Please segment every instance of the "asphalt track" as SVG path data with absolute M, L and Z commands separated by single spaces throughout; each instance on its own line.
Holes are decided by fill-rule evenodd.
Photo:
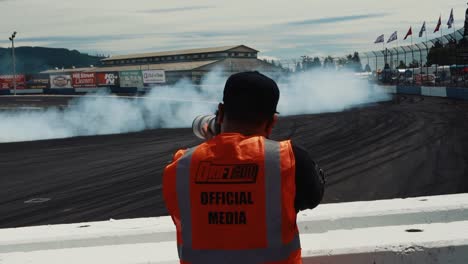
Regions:
M 314 158 L 327 173 L 328 181 L 324 202 L 328 203 L 435 195 L 468 192 L 468 102 L 428 97 L 398 95 L 392 101 L 354 109 L 345 112 L 287 117 L 281 119 L 273 134 L 274 139 L 290 138 L 308 149 Z M 0 144 L 0 228 L 48 224 L 69 223 L 166 215 L 161 192 L 161 176 L 163 168 L 170 160 L 175 149 L 194 145 L 200 142 L 192 134 L 190 129 L 159 129 L 130 134 L 88 137 L 30 142 Z M 53 105 L 66 105 L 69 99 L 64 97 L 0 97 L 0 106 L 15 107 L 29 106 L 38 107 Z

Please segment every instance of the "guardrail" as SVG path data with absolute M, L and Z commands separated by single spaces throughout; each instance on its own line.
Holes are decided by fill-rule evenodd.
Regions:
M 439 97 L 443 97 L 452 99 L 463 100 L 468 100 L 468 88 L 446 87 L 422 86 L 378 86 L 381 87 L 389 93 L 398 94 L 404 94 L 417 95 Z
M 468 88 L 435 86 L 421 86 L 389 85 L 373 85 L 377 87 L 381 87 L 390 93 L 397 94 L 406 94 L 428 96 L 443 97 L 461 100 L 468 100 Z M 138 93 L 145 93 L 150 89 L 142 88 L 139 89 L 135 88 L 127 88 L 110 90 L 106 88 L 84 88 L 82 89 L 49 89 L 41 90 L 43 89 L 27 90 L 17 90 L 17 94 L 21 95 L 30 94 L 61 94 L 66 95 L 91 92 L 104 91 L 115 93 L 127 93 L 131 94 Z M 0 90 L 0 95 L 11 95 L 10 90 Z
M 376 201 L 320 205 L 316 210 L 300 212 L 298 216 L 298 225 L 300 229 L 304 263 L 348 263 L 352 264 L 373 263 L 468 263 L 468 194 L 452 195 Z M 150 218 L 62 225 L 31 227 L 0 230 L 0 263 L 58 263 L 178 263 L 174 227 L 170 217 Z

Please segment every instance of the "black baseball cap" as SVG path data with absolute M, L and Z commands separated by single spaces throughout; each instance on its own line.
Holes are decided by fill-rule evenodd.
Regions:
M 257 113 L 262 114 L 273 114 L 277 113 L 277 106 L 280 95 L 279 89 L 275 81 L 268 77 L 256 71 L 252 71 L 248 72 L 242 72 L 230 76 L 225 85 L 223 98 L 225 113 L 242 113 L 247 114 L 251 113 L 253 114 Z

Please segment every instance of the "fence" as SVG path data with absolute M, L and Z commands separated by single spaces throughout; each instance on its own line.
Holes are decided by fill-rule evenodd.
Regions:
M 400 46 L 383 50 L 373 51 L 361 53 L 362 54 L 361 58 L 363 63 L 367 63 L 371 68 L 373 70 L 380 69 L 384 69 L 386 63 L 388 63 L 391 68 L 395 68 L 399 65 L 401 60 L 406 65 L 410 65 L 414 61 L 418 62 L 420 65 L 424 65 L 427 61 L 428 51 L 435 46 L 437 42 L 438 42 L 444 45 L 450 44 L 454 42 L 459 42 L 463 37 L 464 29 L 462 28 L 452 33 L 437 38 L 407 46 Z M 450 55 L 456 56 L 455 52 Z
M 401 46 L 375 51 L 365 52 L 361 53 L 361 61 L 363 65 L 368 65 L 373 73 L 374 78 L 381 82 L 385 83 L 411 85 L 435 85 L 458 86 L 468 86 L 468 44 L 460 42 L 464 37 L 464 30 L 463 28 L 434 39 L 406 46 Z

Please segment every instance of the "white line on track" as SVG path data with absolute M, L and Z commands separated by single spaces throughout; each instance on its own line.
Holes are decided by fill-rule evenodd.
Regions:
M 47 202 L 53 199 L 50 198 L 35 198 L 31 199 L 23 202 L 26 204 L 38 204 Z

